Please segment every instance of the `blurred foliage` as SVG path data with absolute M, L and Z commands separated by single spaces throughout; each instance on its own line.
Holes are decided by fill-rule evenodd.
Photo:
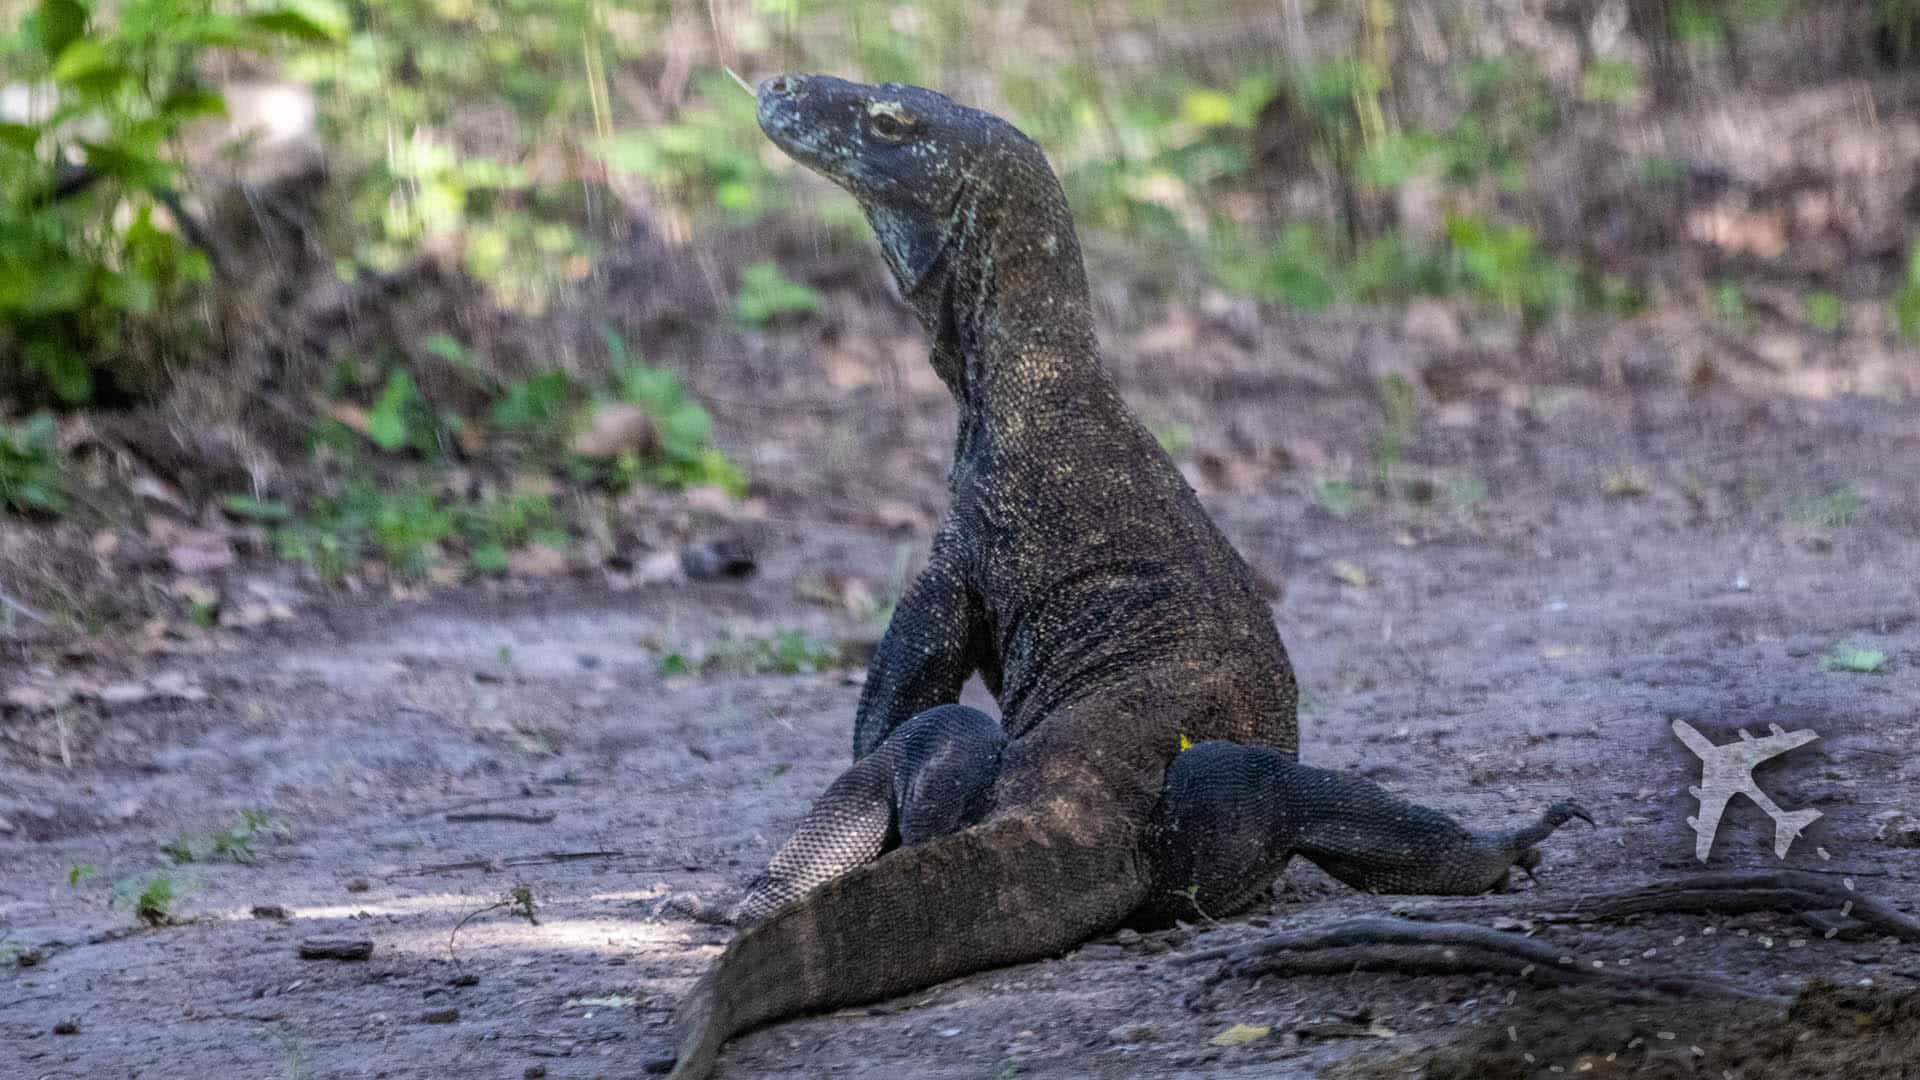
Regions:
M 57 432 L 51 415 L 43 412 L 17 423 L 0 423 L 0 511 L 31 515 L 57 515 L 65 509 L 66 499 L 62 478 L 62 457 Z
M 1418 21 L 1389 0 L 1334 0 L 1308 5 L 1314 47 L 1275 34 L 1266 5 L 1099 0 L 1037 8 L 946 1 L 757 0 L 705 5 L 676 0 L 391 0 L 0 0 L 26 16 L 0 32 L 0 54 L 34 107 L 0 125 L 0 353 L 17 354 L 48 401 L 85 402 L 108 375 L 117 385 L 208 351 L 193 335 L 192 289 L 210 276 L 206 255 L 183 240 L 164 199 L 183 178 L 179 135 L 190 122 L 222 113 L 218 77 L 278 75 L 311 87 L 330 170 L 321 230 L 344 275 L 394 271 L 425 255 L 462 267 L 510 307 L 543 312 L 639 229 L 681 245 L 802 210 L 839 235 L 866 236 L 845 197 L 793 198 L 810 183 L 757 132 L 752 99 L 728 70 L 812 69 L 937 86 L 1004 112 L 1048 149 L 1085 231 L 1123 233 L 1150 275 L 1188 273 L 1231 291 L 1306 311 L 1448 294 L 1534 327 L 1584 306 L 1631 312 L 1646 301 L 1647 283 L 1598 271 L 1542 235 L 1532 164 L 1579 119 L 1608 119 L 1647 104 L 1674 52 L 1734 54 L 1743 35 L 1841 7 L 1807 0 L 1668 0 L 1631 17 L 1644 48 L 1600 49 L 1550 79 L 1523 50 L 1488 45 L 1465 9 L 1435 23 L 1442 47 L 1411 49 Z M 384 373 L 367 436 L 384 452 L 435 453 L 461 429 L 424 414 L 405 367 Z M 749 256 L 732 310 L 746 328 L 809 319 L 825 310 L 819 293 Z M 1916 0 L 1857 0 L 1847 5 L 1896 64 L 1910 63 L 1920 18 Z M 1686 163 L 1648 157 L 1635 180 L 1663 200 L 1687 177 Z M 1920 266 L 1892 298 L 1896 326 L 1920 338 Z M 556 407 L 561 387 L 528 382 L 503 414 Z M 67 171 L 84 162 L 100 179 L 67 198 L 55 198 Z M 1408 222 L 1398 202 L 1407 191 L 1427 192 L 1428 220 Z M 1809 300 L 1810 325 L 1838 327 L 1833 303 Z M 133 348 L 164 354 L 157 362 L 123 363 Z
M 169 145 L 189 122 L 225 112 L 223 96 L 203 82 L 203 56 L 214 50 L 265 50 L 286 39 L 327 40 L 329 27 L 292 7 L 233 12 L 209 0 L 129 0 L 116 6 L 113 19 L 97 18 L 80 0 L 42 0 L 13 27 L 0 31 L 0 57 L 30 99 L 24 112 L 0 120 L 0 356 L 16 353 L 22 368 L 59 401 L 72 406 L 92 400 L 100 373 L 123 370 L 132 340 L 166 351 L 183 329 L 171 317 L 186 288 L 211 276 L 207 256 L 155 222 L 155 210 L 172 202 L 179 164 Z
M 424 578 L 443 568 L 482 574 L 505 572 L 513 550 L 535 545 L 565 552 L 579 535 L 596 532 L 595 503 L 562 503 L 541 473 L 591 489 L 617 494 L 640 482 L 672 489 L 711 485 L 737 498 L 747 491 L 745 472 L 711 443 L 712 416 L 688 395 L 675 372 L 638 360 L 610 327 L 602 330 L 609 357 L 605 379 L 587 382 L 555 367 L 502 383 L 481 378 L 489 366 L 448 335 L 428 340 L 425 349 L 481 379 L 482 408 L 466 413 L 430 398 L 406 367 L 342 363 L 329 390 L 340 399 L 313 429 L 315 453 L 339 481 L 307 498 L 298 512 L 279 502 L 235 495 L 223 503 L 230 515 L 268 525 L 279 557 L 310 566 L 324 581 L 336 582 L 370 558 L 401 578 Z M 574 449 L 574 440 L 597 412 L 615 405 L 635 406 L 647 415 L 646 436 L 607 459 L 588 459 Z M 525 470 L 515 483 L 473 491 L 455 489 L 436 480 L 436 470 L 482 454 Z
M 735 313 L 745 324 L 765 326 L 785 316 L 801 314 L 819 314 L 825 310 L 824 299 L 818 291 L 806 285 L 787 278 L 773 261 L 763 260 L 746 265 L 741 271 L 740 284 L 736 297 Z

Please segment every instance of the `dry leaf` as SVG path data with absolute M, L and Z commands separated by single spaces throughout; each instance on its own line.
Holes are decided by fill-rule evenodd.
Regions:
M 638 405 L 617 403 L 602 406 L 595 410 L 587 428 L 575 436 L 571 448 L 575 454 L 594 460 L 609 460 L 626 451 L 642 453 L 654 447 L 655 427 L 650 413 Z
M 508 559 L 509 571 L 517 576 L 542 577 L 558 576 L 568 569 L 568 558 L 565 552 L 551 546 L 540 544 L 534 544 L 511 552 Z
M 225 536 L 204 530 L 184 529 L 177 532 L 167 550 L 169 562 L 177 572 L 184 574 L 196 574 L 229 568 L 236 562 L 236 556 L 231 544 Z
M 1369 587 L 1370 579 L 1366 570 L 1357 564 L 1346 560 L 1334 560 L 1329 565 L 1329 572 L 1335 580 L 1353 587 L 1363 589 Z
M 1226 1047 L 1242 1045 L 1266 1037 L 1270 1032 L 1270 1027 L 1266 1026 L 1243 1024 L 1236 1024 L 1216 1035 L 1209 1042 L 1215 1046 Z

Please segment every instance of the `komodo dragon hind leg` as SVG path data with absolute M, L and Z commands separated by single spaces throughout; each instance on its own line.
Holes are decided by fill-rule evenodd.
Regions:
M 1534 846 L 1572 818 L 1593 821 L 1576 803 L 1556 803 L 1529 827 L 1477 833 L 1438 811 L 1400 799 L 1366 779 L 1302 765 L 1281 751 L 1213 741 L 1198 744 L 1176 757 L 1149 824 L 1145 847 L 1152 865 L 1152 884 L 1146 906 L 1135 918 L 1146 923 L 1227 915 L 1244 906 L 1281 871 L 1292 854 L 1304 855 L 1343 883 L 1374 893 L 1473 894 L 1500 886 L 1514 866 L 1529 870 L 1539 862 Z
M 999 723 L 978 709 L 946 704 L 921 713 L 894 730 L 873 752 L 861 758 L 819 797 L 733 912 L 734 921 L 743 924 L 758 923 L 821 885 L 867 863 L 894 846 L 912 846 L 959 831 L 984 817 L 1006 739 Z

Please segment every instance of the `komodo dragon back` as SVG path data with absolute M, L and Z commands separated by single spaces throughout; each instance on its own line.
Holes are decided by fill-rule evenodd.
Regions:
M 869 86 L 813 74 L 769 78 L 757 91 L 760 126 L 790 156 L 851 192 L 863 209 L 901 292 L 931 338 L 931 362 L 958 406 L 950 506 L 922 573 L 899 605 L 869 669 L 854 725 L 855 764 L 815 805 L 743 908 L 762 921 L 739 934 L 680 1006 L 676 1078 L 707 1076 L 727 1038 L 778 1018 L 893 996 L 977 970 L 1056 955 L 1133 917 L 1166 918 L 1193 904 L 1241 903 L 1300 853 L 1359 888 L 1466 893 L 1490 888 L 1571 810 L 1558 807 L 1534 827 L 1481 835 L 1359 779 L 1296 764 L 1295 681 L 1268 608 L 1250 573 L 1163 450 L 1127 408 L 1099 360 L 1084 267 L 1064 192 L 1039 148 L 1005 121 L 918 86 Z M 983 716 L 951 706 L 976 672 L 999 701 L 1006 743 L 979 734 Z M 932 806 L 930 831 L 903 817 L 902 792 L 953 791 L 954 806 Z M 978 753 L 939 755 L 943 732 L 964 729 Z M 914 784 L 920 758 L 941 762 L 937 783 Z

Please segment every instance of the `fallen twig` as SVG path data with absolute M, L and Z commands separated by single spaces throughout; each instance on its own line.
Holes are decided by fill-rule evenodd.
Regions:
M 39 611 L 4 593 L 0 593 L 0 605 L 36 623 L 43 625 L 51 625 L 51 619 Z
M 359 961 L 368 959 L 373 952 L 374 944 L 370 937 L 315 937 L 302 940 L 298 946 L 298 954 L 302 959 L 313 960 L 322 959 L 348 961 Z
M 395 872 L 387 877 L 423 876 L 465 870 L 483 870 L 491 872 L 514 867 L 568 862 L 588 859 L 625 857 L 626 852 L 615 850 L 588 850 L 568 852 L 553 852 L 502 857 L 482 857 L 441 864 L 433 864 Z
M 452 823 L 504 822 L 538 825 L 552 822 L 557 815 L 553 812 L 471 811 L 445 814 L 445 821 Z

